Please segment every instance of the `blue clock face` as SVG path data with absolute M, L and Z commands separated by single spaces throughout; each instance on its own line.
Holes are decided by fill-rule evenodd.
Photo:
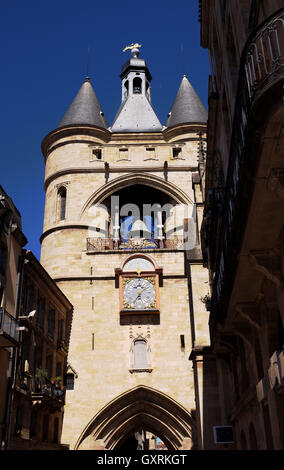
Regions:
M 127 304 L 128 308 L 143 310 L 148 308 L 152 305 L 155 300 L 156 293 L 154 285 L 146 279 L 140 278 L 136 278 L 129 281 L 126 285 L 124 289 L 123 295 L 125 303 Z

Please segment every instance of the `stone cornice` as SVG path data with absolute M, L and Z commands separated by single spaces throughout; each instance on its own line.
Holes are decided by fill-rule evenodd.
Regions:
M 95 173 L 105 173 L 106 171 L 105 166 L 98 168 L 85 167 L 87 168 L 67 168 L 52 174 L 45 180 L 44 187 L 45 191 L 50 183 L 54 180 L 61 176 L 66 175 L 72 174 Z M 160 173 L 165 171 L 164 165 L 159 165 L 151 167 L 147 166 L 135 167 L 130 168 L 129 166 L 108 166 L 108 173 L 136 173 L 140 172 L 147 173 L 159 172 Z M 171 165 L 173 166 L 167 166 L 166 172 L 190 172 L 199 170 L 197 166 L 183 165 Z
M 43 140 L 41 146 L 43 155 L 46 159 L 51 151 L 60 146 L 76 142 L 83 142 L 91 144 L 96 143 L 92 140 L 88 139 L 88 137 L 96 138 L 102 141 L 104 145 L 106 143 L 120 146 L 122 141 L 126 145 L 141 145 L 139 144 L 150 145 L 155 143 L 158 145 L 167 144 L 173 138 L 180 135 L 202 131 L 206 132 L 207 127 L 207 123 L 185 123 L 166 128 L 162 132 L 134 133 L 112 133 L 107 129 L 85 125 L 72 125 L 55 129 L 46 135 Z M 65 138 L 69 138 L 76 135 L 80 135 L 85 137 L 81 139 L 68 140 L 64 142 L 60 142 L 56 144 L 57 141 Z
M 51 228 L 43 232 L 40 238 L 40 243 L 42 243 L 43 239 L 50 234 L 54 232 L 69 229 L 81 229 L 90 230 L 90 226 L 85 224 L 67 224 L 65 225 L 59 225 Z
M 205 134 L 207 130 L 207 123 L 183 123 L 185 124 L 180 124 L 169 127 L 164 129 L 163 132 L 164 137 L 167 142 L 175 137 L 179 136 L 179 135 L 203 131 Z
M 48 134 L 46 136 L 43 140 L 41 145 L 43 156 L 44 154 L 45 160 L 50 151 L 53 144 L 60 139 L 74 135 L 78 135 L 91 136 L 99 139 L 106 143 L 110 140 L 111 136 L 110 131 L 106 129 L 93 126 L 82 125 L 82 126 L 75 125 L 72 125 L 60 128 L 59 128 L 52 131 Z

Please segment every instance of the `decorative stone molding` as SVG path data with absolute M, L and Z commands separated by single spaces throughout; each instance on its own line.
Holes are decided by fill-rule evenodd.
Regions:
M 131 325 L 129 328 L 129 333 L 130 347 L 129 351 L 130 355 L 130 364 L 129 371 L 130 373 L 139 372 L 152 372 L 151 357 L 151 343 L 150 345 L 151 337 L 151 332 L 150 325 L 143 325 L 145 326 L 137 325 Z M 135 367 L 134 360 L 134 344 L 136 340 L 141 340 L 145 341 L 147 349 L 147 363 L 147 367 L 139 368 Z
M 79 437 L 73 450 L 95 448 L 103 448 L 115 451 L 123 433 L 130 433 L 132 428 L 136 428 L 137 419 L 144 424 L 146 429 L 154 426 L 154 430 L 161 438 L 169 448 L 176 450 L 192 448 L 192 436 L 196 431 L 196 420 L 194 415 L 190 413 L 174 399 L 167 395 L 152 388 L 140 385 L 118 396 L 99 411 L 89 422 Z M 125 423 L 125 415 L 128 419 Z
M 63 181 L 57 184 L 55 184 L 55 187 L 58 191 L 58 188 L 64 187 L 67 188 L 70 183 L 69 179 L 68 181 Z

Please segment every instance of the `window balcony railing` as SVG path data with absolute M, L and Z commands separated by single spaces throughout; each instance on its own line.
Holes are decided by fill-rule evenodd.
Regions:
M 177 250 L 184 250 L 184 240 L 181 238 L 159 239 L 132 238 L 126 239 L 122 239 L 116 240 L 112 238 L 87 238 L 87 252 L 97 251 L 114 250 L 154 250 L 158 249 Z
M 49 379 L 45 378 L 41 380 L 25 373 L 19 379 L 18 387 L 22 390 L 29 394 L 33 400 L 37 401 L 43 399 L 49 399 L 47 398 L 59 400 L 60 402 L 64 402 L 65 396 L 65 388 L 55 383 L 52 383 Z
M 0 347 L 10 347 L 17 346 L 19 339 L 19 324 L 15 318 L 11 315 L 3 308 L 1 306 L 0 311 Z
M 249 168 L 253 169 L 253 164 L 248 161 L 250 156 L 247 150 L 247 135 L 250 113 L 254 104 L 261 95 L 283 81 L 284 75 L 284 8 L 281 8 L 255 29 L 249 38 L 243 51 L 240 64 L 240 70 L 231 143 L 229 163 L 224 201 L 215 275 L 213 284 L 212 299 L 212 306 L 210 320 L 210 328 L 212 333 L 217 321 L 217 315 L 221 320 L 226 315 L 227 307 L 237 261 L 237 253 L 240 247 L 241 234 L 240 227 L 245 227 L 245 219 L 240 223 L 239 217 L 244 218 L 248 207 L 248 202 L 245 198 L 248 190 L 244 191 L 244 184 L 249 185 L 248 178 Z

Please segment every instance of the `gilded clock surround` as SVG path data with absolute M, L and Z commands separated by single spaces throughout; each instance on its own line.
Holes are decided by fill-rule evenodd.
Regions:
M 125 273 L 121 273 L 119 277 L 120 301 L 120 314 L 127 313 L 160 313 L 159 294 L 159 283 L 158 274 L 154 273 L 144 273 L 130 272 Z M 126 300 L 124 294 L 125 288 L 131 281 L 141 279 L 148 281 L 151 285 L 152 284 L 155 290 L 155 297 L 152 303 L 145 308 L 136 308 L 129 304 Z
M 155 265 L 152 259 L 145 255 L 136 255 L 126 259 L 123 263 L 121 268 L 116 269 L 115 273 L 119 280 L 119 284 L 120 312 L 121 315 L 130 313 L 134 314 L 160 313 L 159 288 L 159 280 L 162 274 L 162 270 Z M 148 304 L 143 308 L 135 307 L 127 300 L 126 289 L 130 282 L 140 279 L 143 284 L 143 280 L 145 281 L 154 287 L 155 294 L 150 304 Z M 143 271 L 142 272 L 138 262 L 138 266 L 136 271 L 124 271 L 124 266 L 128 265 L 129 261 L 141 258 L 150 262 L 153 268 L 152 270 Z M 144 281 L 144 286 L 142 290 L 146 288 L 146 284 Z M 139 297 L 139 290 L 138 295 Z
M 137 302 L 143 303 L 146 299 L 143 300 L 141 297 L 142 293 L 150 289 L 150 293 L 153 297 L 149 302 L 144 305 L 143 311 L 152 310 L 157 310 L 156 293 L 156 282 L 155 277 L 149 276 L 138 276 L 136 277 L 123 277 L 122 281 L 123 289 L 123 309 L 139 311 L 139 307 L 136 307 L 135 304 Z M 129 297 L 130 295 L 130 289 L 135 288 L 136 280 L 140 283 L 141 290 L 137 290 L 137 292 L 135 292 L 136 298 L 131 300 Z M 152 285 L 154 289 L 154 297 L 151 290 L 151 289 Z

